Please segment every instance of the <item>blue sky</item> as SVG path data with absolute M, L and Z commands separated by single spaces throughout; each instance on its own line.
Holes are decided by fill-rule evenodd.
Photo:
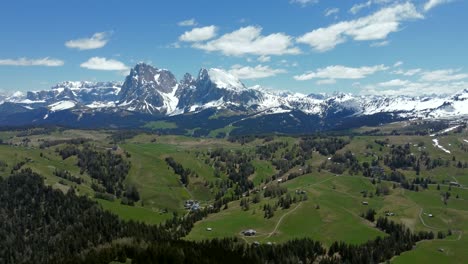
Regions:
M 201 67 L 221 68 L 237 76 L 248 86 L 259 84 L 267 88 L 306 93 L 314 93 L 339 91 L 360 94 L 403 94 L 416 95 L 438 93 L 449 93 L 468 88 L 468 33 L 467 0 L 409 0 L 405 1 L 375 0 L 346 1 L 340 0 L 210 1 L 206 0 L 192 1 L 18 1 L 2 2 L 0 54 L 0 91 L 7 92 L 46 89 L 58 82 L 68 80 L 108 81 L 113 80 L 122 81 L 129 68 L 141 60 L 157 67 L 170 69 L 180 79 L 186 71 L 196 75 Z

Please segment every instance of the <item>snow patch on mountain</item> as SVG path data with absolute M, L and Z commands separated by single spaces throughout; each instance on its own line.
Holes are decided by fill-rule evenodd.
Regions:
M 49 105 L 49 109 L 52 111 L 59 111 L 69 109 L 75 107 L 76 103 L 73 101 L 60 101 L 62 102 L 57 102 L 53 104 Z
M 95 101 L 90 104 L 86 105 L 87 107 L 95 109 L 106 108 L 111 108 L 115 107 L 116 103 L 111 101 L 112 102 L 101 102 Z
M 439 143 L 438 139 L 434 139 L 432 140 L 434 144 L 433 145 L 438 148 L 447 153 L 450 154 L 451 152 L 439 144 Z
M 212 68 L 208 70 L 208 74 L 211 81 L 216 84 L 218 88 L 220 88 L 234 91 L 238 92 L 239 91 L 245 90 L 246 88 L 242 82 L 237 78 L 233 75 L 226 72 L 220 69 L 214 68 Z

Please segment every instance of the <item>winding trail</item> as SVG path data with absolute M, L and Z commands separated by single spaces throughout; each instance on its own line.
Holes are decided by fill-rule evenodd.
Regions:
M 302 202 L 299 202 L 297 206 L 288 212 L 281 216 L 277 223 L 276 224 L 274 230 L 270 232 L 266 238 L 270 238 L 273 234 L 275 234 L 284 218 L 296 210 L 301 206 Z M 341 177 L 337 175 L 337 176 L 332 177 L 309 185 L 310 186 L 321 184 L 321 183 L 329 181 L 336 178 L 337 177 Z
M 423 208 L 422 207 L 419 214 L 419 218 L 422 224 L 426 227 L 430 229 L 437 230 L 439 229 L 428 225 L 424 222 L 424 220 L 422 216 L 423 212 Z
M 285 217 L 296 210 L 298 208 L 301 206 L 302 202 L 300 202 L 295 208 L 286 213 L 282 216 L 281 217 L 278 221 L 273 231 L 269 233 L 267 237 L 266 238 L 272 237 L 271 236 L 275 233 L 276 233 L 277 230 L 279 226 L 284 218 Z
M 440 228 L 436 228 L 428 225 L 424 222 L 422 215 L 423 213 L 423 209 L 422 207 L 419 216 L 421 223 L 426 227 L 433 230 L 441 230 Z M 458 233 L 458 238 L 452 239 L 442 239 L 445 241 L 457 241 L 461 240 L 463 232 L 462 230 L 453 230 L 453 232 Z

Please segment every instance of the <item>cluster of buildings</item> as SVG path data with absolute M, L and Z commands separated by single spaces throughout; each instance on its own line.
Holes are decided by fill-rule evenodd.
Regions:
M 187 200 L 184 205 L 185 209 L 193 211 L 196 211 L 200 209 L 201 207 L 200 208 L 200 203 L 198 201 L 194 200 Z

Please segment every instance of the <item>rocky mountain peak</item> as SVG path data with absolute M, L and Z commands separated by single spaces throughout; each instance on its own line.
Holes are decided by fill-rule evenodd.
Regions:
M 194 86 L 196 82 L 196 79 L 189 73 L 185 73 L 183 77 L 180 82 L 181 85 L 186 86 Z
M 120 106 L 125 106 L 128 110 L 150 113 L 152 114 L 167 111 L 167 106 L 164 100 L 178 88 L 178 82 L 174 75 L 170 71 L 163 69 L 159 69 L 144 63 L 138 63 L 130 72 L 130 73 L 126 78 L 119 95 L 120 98 L 119 103 Z

